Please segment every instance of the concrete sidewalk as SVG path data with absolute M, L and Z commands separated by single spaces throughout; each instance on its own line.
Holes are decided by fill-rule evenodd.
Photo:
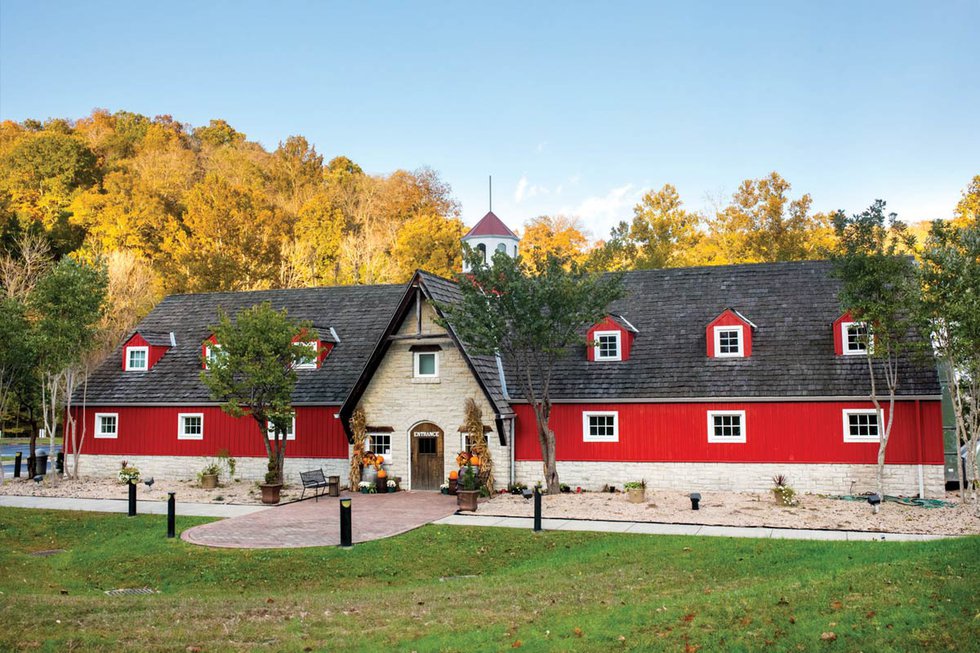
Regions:
M 691 535 L 775 539 L 858 541 L 921 541 L 941 539 L 955 536 L 924 534 L 879 533 L 856 531 L 770 528 L 766 527 L 747 527 L 619 521 L 585 520 L 543 518 L 542 523 L 543 530 L 605 532 L 668 535 Z M 534 519 L 525 517 L 507 517 L 457 513 L 433 523 L 440 525 L 499 527 L 532 529 Z
M 127 513 L 129 501 L 116 499 L 68 498 L 20 496 L 8 495 L 0 497 L 0 507 L 86 511 Z M 234 517 L 249 514 L 267 509 L 267 507 L 255 505 L 205 504 L 197 503 L 182 503 L 177 496 L 176 511 L 177 516 Z M 167 514 L 167 501 L 139 500 L 137 504 L 137 514 Z

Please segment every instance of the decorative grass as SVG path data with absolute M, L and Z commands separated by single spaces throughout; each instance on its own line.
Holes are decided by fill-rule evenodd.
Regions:
M 976 650 L 980 608 L 980 537 L 920 543 L 819 542 L 556 532 L 429 526 L 395 538 L 355 546 L 348 551 L 331 548 L 292 550 L 223 550 L 202 548 L 166 538 L 164 517 L 23 510 L 0 508 L 0 650 L 85 651 L 191 651 L 256 650 L 293 651 L 497 651 L 505 649 L 579 651 L 901 651 Z M 105 596 L 105 590 L 146 587 L 160 592 L 150 596 Z M 179 530 L 208 519 L 179 518 Z M 39 557 L 31 552 L 64 549 Z

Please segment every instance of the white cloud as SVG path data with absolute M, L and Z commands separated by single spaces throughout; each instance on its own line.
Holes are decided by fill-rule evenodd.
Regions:
M 631 214 L 633 206 L 638 202 L 642 193 L 642 189 L 638 188 L 632 183 L 627 183 L 621 186 L 613 188 L 604 195 L 596 195 L 585 198 L 577 207 L 564 209 L 562 212 L 581 218 L 586 227 L 599 238 L 604 238 L 611 228 L 620 221 L 628 219 Z
M 514 195 L 514 199 L 516 203 L 522 202 L 525 196 L 526 190 L 528 186 L 528 180 L 525 174 L 520 179 L 517 184 Z
M 542 153 L 545 149 L 549 142 L 545 141 L 541 141 L 536 147 L 536 152 L 538 153 Z

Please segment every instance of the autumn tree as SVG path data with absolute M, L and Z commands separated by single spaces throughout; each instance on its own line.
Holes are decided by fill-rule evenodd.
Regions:
M 701 228 L 702 216 L 683 208 L 683 203 L 675 187 L 666 183 L 660 190 L 647 192 L 633 210 L 634 214 L 631 222 L 621 222 L 612 231 L 610 238 L 597 249 L 592 258 L 592 265 L 600 269 L 613 270 L 647 269 L 688 266 L 702 262 L 699 247 L 704 238 Z
M 865 211 L 849 218 L 840 212 L 833 218 L 840 249 L 834 258 L 834 273 L 842 282 L 839 298 L 842 310 L 850 313 L 854 320 L 865 324 L 864 349 L 868 367 L 871 399 L 879 419 L 879 436 L 877 490 L 880 496 L 885 496 L 884 471 L 886 451 L 894 423 L 896 396 L 901 383 L 901 361 L 923 353 L 925 327 L 921 322 L 921 292 L 914 259 L 900 253 L 915 248 L 906 228 L 893 214 L 885 215 L 885 202 L 878 200 Z M 882 398 L 887 398 L 888 410 L 883 411 Z
M 589 242 L 579 219 L 561 215 L 556 216 L 540 216 L 527 222 L 521 240 L 521 256 L 531 272 L 536 273 L 546 267 L 549 259 L 555 257 L 581 265 L 587 258 Z
M 980 174 L 973 177 L 967 188 L 963 191 L 962 196 L 954 211 L 954 225 L 961 227 L 971 227 L 980 217 Z
M 812 197 L 808 193 L 795 200 L 790 199 L 791 184 L 773 171 L 769 176 L 758 180 L 745 180 L 733 195 L 731 203 L 719 211 L 709 223 L 709 235 L 705 246 L 717 248 L 715 263 L 742 263 L 805 260 L 825 258 L 834 246 L 834 233 L 831 216 L 822 213 L 812 214 Z
M 469 251 L 467 262 L 471 272 L 457 277 L 461 296 L 458 302 L 439 306 L 446 322 L 476 354 L 500 355 L 512 369 L 520 394 L 533 408 L 542 458 L 544 480 L 549 492 L 560 492 L 556 462 L 555 435 L 550 425 L 552 379 L 557 363 L 568 355 L 573 345 L 584 344 L 584 329 L 597 322 L 605 315 L 609 303 L 623 296 L 625 292 L 620 275 L 589 273 L 574 261 L 552 257 L 535 275 L 519 258 L 514 259 L 502 252 L 496 252 L 489 265 L 479 253 Z
M 462 261 L 461 240 L 466 231 L 465 225 L 457 218 L 444 217 L 437 214 L 422 214 L 408 220 L 398 232 L 392 254 L 392 258 L 397 270 L 393 282 L 407 282 L 417 268 L 447 278 L 451 278 L 461 271 Z

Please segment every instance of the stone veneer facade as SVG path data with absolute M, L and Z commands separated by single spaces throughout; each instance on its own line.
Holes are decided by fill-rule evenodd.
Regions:
M 559 461 L 557 465 L 561 482 L 573 487 L 579 486 L 587 490 L 600 490 L 605 484 L 621 488 L 625 482 L 645 480 L 649 488 L 657 490 L 767 492 L 773 487 L 772 478 L 780 473 L 786 475 L 790 485 L 800 492 L 827 494 L 856 494 L 876 490 L 877 466 L 872 464 L 727 463 L 625 462 L 619 463 L 578 461 Z M 886 493 L 914 496 L 919 494 L 919 465 L 886 465 L 885 470 Z M 943 465 L 922 465 L 922 472 L 925 497 L 940 498 L 946 493 Z M 532 485 L 544 478 L 540 461 L 516 461 L 515 468 L 517 482 Z
M 143 477 L 153 477 L 183 480 L 195 479 L 197 474 L 207 463 L 216 460 L 212 457 L 146 455 L 91 455 L 81 454 L 79 464 L 80 474 L 84 476 L 113 477 L 119 470 L 121 461 L 125 460 L 139 469 Z M 346 485 L 349 469 L 349 459 L 335 458 L 289 458 L 287 447 L 287 455 L 284 465 L 284 473 L 287 484 L 299 484 L 299 472 L 322 468 L 325 475 L 341 475 L 341 485 Z M 236 477 L 245 480 L 262 480 L 267 470 L 267 457 L 236 457 Z M 71 456 L 66 457 L 66 468 L 71 469 Z
M 419 422 L 432 422 L 444 431 L 444 477 L 456 468 L 455 457 L 463 447 L 463 435 L 459 430 L 464 422 L 464 401 L 471 396 L 483 412 L 483 423 L 494 430 L 486 435 L 494 467 L 494 476 L 498 488 L 507 486 L 510 476 L 510 446 L 501 446 L 494 419 L 496 414 L 462 355 L 445 330 L 435 322 L 435 309 L 424 299 L 421 310 L 421 335 L 444 334 L 445 338 L 406 339 L 393 341 L 384 358 L 372 377 L 360 401 L 369 426 L 391 427 L 392 459 L 387 467 L 389 476 L 401 476 L 403 488 L 411 489 L 411 475 L 409 430 Z M 438 357 L 438 377 L 433 379 L 414 378 L 413 344 L 437 344 L 442 347 Z M 415 315 L 410 312 L 397 332 L 399 336 L 409 336 L 417 333 Z

